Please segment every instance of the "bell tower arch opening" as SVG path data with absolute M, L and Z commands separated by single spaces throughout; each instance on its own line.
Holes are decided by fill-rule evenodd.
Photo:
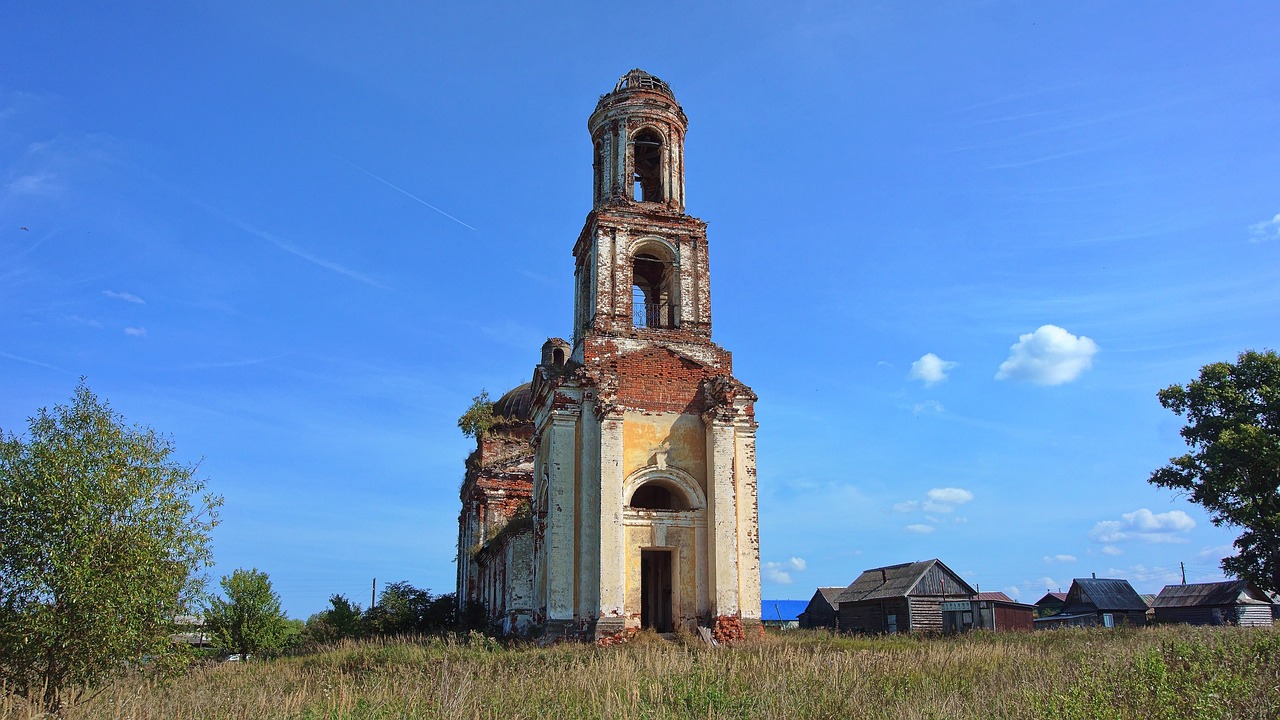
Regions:
M 666 245 L 656 242 L 642 243 L 635 251 L 632 257 L 632 325 L 638 328 L 678 328 L 678 302 L 676 296 L 676 264 L 674 255 Z
M 633 179 L 633 199 L 638 202 L 661 202 L 665 200 L 664 185 L 662 181 L 662 170 L 663 142 L 661 136 L 651 128 L 645 128 L 637 133 L 632 141 Z

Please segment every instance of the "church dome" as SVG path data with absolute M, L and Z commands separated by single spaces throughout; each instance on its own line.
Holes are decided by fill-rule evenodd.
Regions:
M 512 422 L 531 422 L 532 398 L 532 383 L 525 383 L 512 389 L 506 393 L 493 404 L 493 413 L 494 417 L 500 417 Z

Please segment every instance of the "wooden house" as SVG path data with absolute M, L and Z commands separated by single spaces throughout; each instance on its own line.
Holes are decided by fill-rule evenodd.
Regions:
M 838 605 L 837 598 L 846 589 L 843 587 L 819 587 L 804 610 L 799 616 L 799 628 L 826 628 L 834 630 L 838 629 L 837 616 Z
M 867 569 L 837 597 L 839 629 L 846 632 L 885 633 L 926 631 L 957 632 L 975 627 L 975 615 L 972 602 L 977 592 L 938 559 Z
M 1147 605 L 1127 581 L 1122 579 L 1083 578 L 1073 580 L 1061 610 L 1058 614 L 1033 620 L 1037 629 L 1070 626 L 1096 626 L 1113 627 L 1121 625 L 1142 626 L 1147 624 Z
M 1271 601 L 1264 592 L 1246 580 L 1164 586 L 1153 604 L 1156 622 L 1182 623 L 1207 625 L 1271 626 L 1273 622 Z
M 1061 610 L 1066 600 L 1066 593 L 1049 591 L 1035 603 L 1037 610 L 1037 617 L 1045 617 L 1058 614 Z

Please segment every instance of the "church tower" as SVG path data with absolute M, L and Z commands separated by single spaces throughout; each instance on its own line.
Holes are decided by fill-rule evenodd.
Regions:
M 530 388 L 533 456 L 532 521 L 532 622 L 551 634 L 609 635 L 632 627 L 650 627 L 661 632 L 698 625 L 715 626 L 722 635 L 759 625 L 760 575 L 756 485 L 754 393 L 732 376 L 731 354 L 712 342 L 706 223 L 685 213 L 684 148 L 687 119 L 667 83 L 639 69 L 627 73 L 598 103 L 588 122 L 593 150 L 592 208 L 575 245 L 575 297 L 572 342 L 548 340 Z

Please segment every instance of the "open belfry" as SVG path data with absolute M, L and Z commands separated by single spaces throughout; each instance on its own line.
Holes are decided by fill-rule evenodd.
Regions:
M 546 341 L 531 382 L 513 389 L 493 404 L 494 426 L 478 436 L 461 491 L 458 584 L 459 603 L 481 605 L 503 632 L 602 638 L 639 626 L 664 632 L 704 625 L 726 638 L 758 628 L 761 605 L 753 391 L 732 376 L 731 354 L 712 342 L 707 224 L 685 213 L 684 148 L 687 119 L 667 83 L 639 69 L 627 73 L 600 99 L 588 122 L 594 153 L 593 207 L 573 248 L 575 305 L 571 343 L 557 338 Z

